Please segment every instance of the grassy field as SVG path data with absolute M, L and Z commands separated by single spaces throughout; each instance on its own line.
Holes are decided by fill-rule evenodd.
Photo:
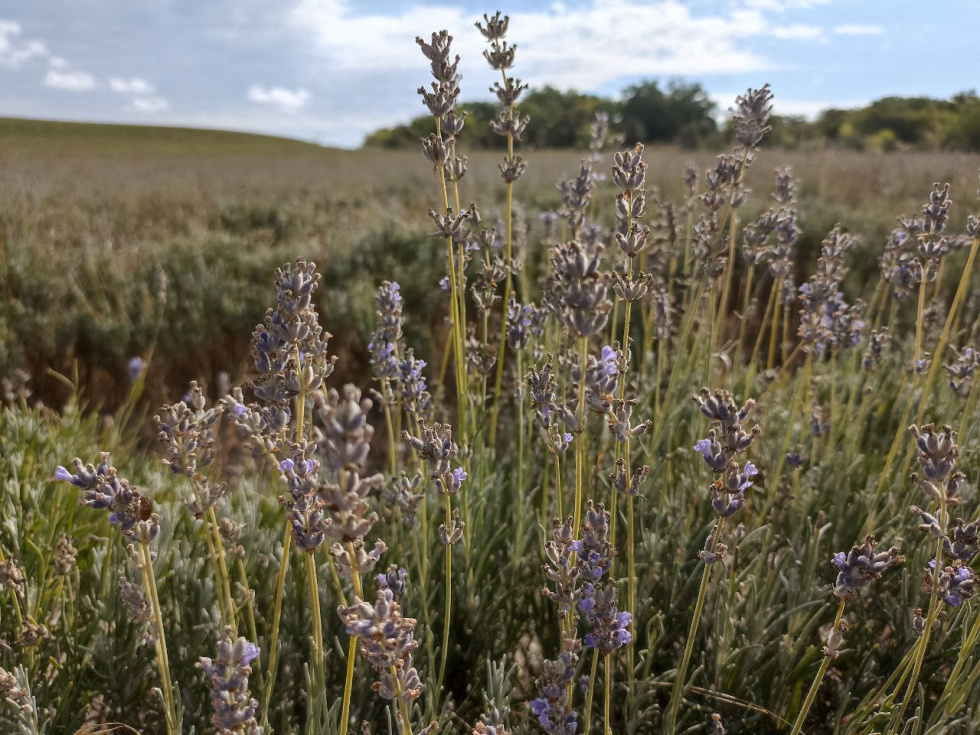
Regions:
M 154 399 L 176 396 L 190 378 L 213 383 L 221 371 L 240 377 L 248 362 L 250 329 L 259 321 L 273 293 L 266 277 L 281 261 L 305 256 L 324 268 L 325 292 L 333 303 L 324 315 L 325 324 L 355 356 L 351 374 L 360 372 L 372 316 L 375 284 L 410 265 L 419 276 L 406 286 L 411 309 L 418 315 L 415 337 L 430 345 L 440 340 L 438 298 L 431 290 L 443 273 L 436 246 L 425 237 L 433 227 L 425 211 L 438 204 L 437 181 L 417 151 L 335 150 L 281 138 L 203 130 L 6 120 L 0 120 L 0 257 L 3 321 L 0 330 L 0 370 L 25 369 L 34 376 L 38 395 L 55 404 L 66 396 L 45 371 L 72 372 L 76 359 L 87 397 L 110 407 L 118 403 L 127 359 L 153 349 L 157 366 L 148 387 Z M 791 165 L 799 181 L 800 275 L 811 265 L 821 238 L 838 221 L 863 240 L 855 272 L 864 280 L 875 274 L 877 253 L 900 213 L 916 212 L 933 180 L 949 181 L 957 199 L 973 199 L 980 155 L 914 153 L 786 152 L 764 150 L 748 176 L 748 187 L 761 194 L 770 189 L 773 169 Z M 527 154 L 531 162 L 518 199 L 534 237 L 541 235 L 536 213 L 559 207 L 558 180 L 573 175 L 581 154 L 574 151 L 538 151 Z M 650 185 L 672 201 L 682 200 L 681 174 L 687 161 L 706 168 L 714 154 L 655 147 L 646 151 Z M 463 202 L 476 193 L 484 217 L 500 217 L 505 190 L 497 175 L 498 154 L 476 152 L 460 191 Z M 951 225 L 962 230 L 966 209 L 956 207 Z M 755 217 L 761 205 L 749 200 L 744 217 Z M 164 280 L 170 295 L 158 299 Z
M 291 140 L 223 132 L 0 120 L 0 378 L 0 583 L 0 731 L 29 735 L 213 732 L 215 699 L 198 659 L 212 656 L 227 627 L 259 645 L 248 679 L 264 732 L 347 733 L 416 733 L 433 720 L 444 734 L 557 732 L 549 716 L 574 713 L 577 733 L 740 733 L 972 733 L 980 728 L 980 613 L 963 576 L 976 566 L 980 446 L 972 356 L 980 321 L 974 238 L 960 237 L 976 211 L 979 155 L 760 151 L 745 176 L 746 202 L 736 209 L 730 184 L 713 233 L 696 228 L 706 200 L 685 201 L 684 168 L 710 169 L 715 152 L 644 149 L 645 182 L 625 190 L 648 201 L 641 219 L 655 229 L 642 260 L 628 261 L 612 238 L 617 193 L 610 148 L 592 165 L 599 177 L 577 225 L 556 185 L 576 175 L 583 152 L 520 150 L 530 168 L 514 187 L 513 244 L 527 262 L 513 280 L 521 301 L 543 307 L 509 324 L 528 339 L 500 349 L 500 302 L 482 321 L 477 301 L 505 287 L 488 276 L 502 252 L 480 226 L 508 232 L 498 154 L 472 153 L 458 203 L 477 202 L 483 222 L 463 224 L 470 263 L 455 298 L 441 288 L 447 245 L 426 210 L 443 210 L 438 174 L 418 151 L 333 150 Z M 399 673 L 417 666 L 420 688 L 399 701 L 378 696 L 369 683 L 391 675 L 334 611 L 357 599 L 382 602 L 389 564 L 408 570 L 397 604 L 416 627 Z M 743 239 L 771 200 L 775 168 L 794 170 L 797 237 L 786 278 L 827 296 L 810 315 L 827 341 L 799 335 L 801 303 L 783 305 L 767 263 L 749 266 Z M 952 201 L 944 231 L 958 247 L 942 254 L 937 279 L 893 299 L 878 262 L 900 217 L 921 218 L 934 182 L 949 182 Z M 71 458 L 98 464 L 101 449 L 140 500 L 105 513 Z M 299 259 L 314 261 L 321 278 L 309 305 L 293 303 L 300 286 L 275 270 Z M 399 282 L 398 336 L 378 331 L 378 289 L 386 280 Z M 608 247 L 584 277 L 574 264 L 573 233 L 587 241 L 590 221 Z M 867 590 L 859 548 L 869 532 L 879 539 L 889 570 Z M 326 350 L 311 337 L 275 341 L 275 310 L 285 324 L 321 325 L 333 335 Z M 388 546 L 376 569 L 345 573 L 344 556 L 378 538 Z M 297 551 L 312 508 L 327 518 L 330 550 Z M 653 291 L 627 309 L 612 280 L 648 270 Z M 554 385 L 518 390 L 554 354 Z M 952 565 L 942 584 L 922 589 L 930 558 Z M 380 341 L 392 343 L 397 374 L 383 377 L 378 361 Z M 569 327 L 609 308 L 609 319 L 587 337 Z M 562 209 L 556 233 L 547 234 L 540 214 Z M 956 392 L 943 366 L 956 362 L 965 375 Z M 869 338 L 883 327 L 892 339 L 877 355 Z M 583 314 L 574 312 L 597 282 L 603 291 Z M 852 247 L 832 233 L 838 223 L 859 239 Z M 917 445 L 907 426 L 916 423 L 933 443 Z M 419 520 L 408 525 L 415 473 Z M 199 381 L 208 403 L 195 404 L 189 381 Z M 371 531 L 333 537 L 330 524 Z M 555 608 L 564 588 L 573 602 L 562 617 Z M 465 525 L 448 545 L 449 530 L 456 511 Z M 438 422 L 452 427 L 453 450 L 446 449 Z M 178 420 L 150 418 L 173 403 Z M 561 577 L 561 562 L 590 579 Z M 409 348 L 429 364 L 413 372 Z M 387 639 L 405 646 L 405 623 Z M 426 450 L 419 418 L 436 439 Z M 949 423 L 958 449 L 940 440 Z M 913 469 L 942 487 L 909 479 Z M 134 356 L 149 364 L 130 375 Z M 633 349 L 616 356 L 625 334 Z

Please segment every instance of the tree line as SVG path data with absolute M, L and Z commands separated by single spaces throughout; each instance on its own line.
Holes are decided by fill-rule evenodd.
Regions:
M 589 127 L 599 110 L 609 114 L 613 130 L 629 142 L 668 143 L 688 148 L 718 148 L 727 144 L 731 134 L 728 124 L 717 122 L 722 112 L 699 83 L 647 81 L 627 88 L 620 100 L 547 87 L 530 91 L 521 100 L 520 113 L 532 118 L 523 139 L 526 146 L 534 148 L 586 148 L 589 138 Z M 765 145 L 789 149 L 834 146 L 857 150 L 869 149 L 886 152 L 899 149 L 980 151 L 980 98 L 973 90 L 942 99 L 923 97 L 885 97 L 858 109 L 826 109 L 812 121 L 799 116 L 773 115 Z M 489 128 L 499 109 L 495 102 L 475 102 L 462 105 L 468 115 L 465 134 L 468 146 L 475 148 L 501 148 L 506 143 Z M 418 139 L 435 131 L 432 116 L 420 116 L 405 124 L 378 130 L 366 138 L 365 147 L 399 148 L 415 146 Z

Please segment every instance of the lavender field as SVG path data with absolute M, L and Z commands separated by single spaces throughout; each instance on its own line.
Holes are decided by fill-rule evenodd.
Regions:
M 520 30 L 499 13 L 452 34 L 481 34 L 493 70 L 501 151 L 469 150 L 453 36 L 418 28 L 420 100 L 436 127 L 414 150 L 335 150 L 281 138 L 200 131 L 0 120 L 0 733 L 447 734 L 821 733 L 909 735 L 977 732 L 980 727 L 980 608 L 974 598 L 980 534 L 978 398 L 980 303 L 980 154 L 767 148 L 773 97 L 765 80 L 731 101 L 729 148 L 720 153 L 624 140 L 600 112 L 584 150 L 534 150 L 522 140 L 535 121 L 522 115 Z

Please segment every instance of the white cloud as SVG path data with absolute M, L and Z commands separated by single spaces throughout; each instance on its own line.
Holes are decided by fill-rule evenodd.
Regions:
M 267 87 L 256 85 L 248 89 L 248 99 L 253 102 L 274 106 L 285 112 L 295 112 L 300 110 L 304 107 L 311 97 L 310 93 L 304 89 L 291 90 L 280 87 Z
M 35 40 L 19 40 L 23 29 L 18 22 L 0 19 L 0 66 L 16 68 L 32 58 L 42 58 L 48 54 L 48 50 L 43 42 Z
M 510 27 L 514 36 L 520 38 L 520 76 L 533 85 L 549 84 L 562 88 L 594 89 L 624 77 L 746 73 L 775 68 L 775 64 L 755 51 L 747 41 L 768 34 L 772 29 L 760 12 L 752 9 L 738 9 L 711 15 L 695 15 L 681 0 L 658 0 L 652 3 L 639 0 L 597 0 L 590 6 L 578 8 L 573 14 L 541 10 L 513 12 Z M 420 82 L 425 75 L 425 61 L 413 40 L 420 32 L 449 28 L 456 34 L 454 50 L 462 56 L 461 70 L 469 90 L 481 90 L 494 79 L 481 55 L 486 43 L 472 25 L 480 17 L 453 5 L 403 7 L 392 14 L 352 11 L 351 0 L 300 0 L 291 15 L 293 23 L 313 33 L 321 51 L 336 70 L 355 73 L 390 73 L 418 69 Z
M 47 72 L 44 81 L 44 85 L 57 89 L 76 92 L 87 91 L 96 87 L 97 83 L 95 79 L 91 74 L 81 71 L 60 71 L 52 69 Z
M 151 96 L 149 97 L 136 97 L 127 108 L 131 111 L 148 114 L 154 114 L 162 112 L 169 108 L 169 102 L 164 98 L 157 96 Z
M 734 4 L 758 10 L 767 10 L 780 12 L 791 9 L 806 9 L 816 5 L 830 4 L 834 0 L 741 0 L 740 4 L 737 0 Z
M 789 25 L 791 26 L 774 27 L 771 32 L 771 35 L 776 38 L 786 40 L 814 40 L 823 37 L 823 30 L 819 27 L 801 24 Z
M 56 57 L 50 57 L 48 61 L 50 67 L 54 69 L 64 69 L 68 67 L 68 62 L 62 57 L 54 56 Z
M 878 35 L 884 33 L 884 28 L 878 25 L 845 24 L 836 26 L 833 32 L 838 35 Z
M 155 91 L 155 87 L 145 79 L 134 77 L 129 79 L 115 78 L 109 79 L 109 86 L 115 92 L 122 94 L 145 95 L 152 95 Z

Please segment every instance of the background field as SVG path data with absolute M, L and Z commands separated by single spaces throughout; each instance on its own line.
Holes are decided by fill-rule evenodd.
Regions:
M 342 355 L 341 377 L 363 373 L 364 345 L 373 323 L 373 288 L 410 268 L 411 278 L 403 278 L 414 334 L 426 356 L 443 335 L 437 280 L 444 274 L 437 245 L 426 237 L 433 227 L 425 211 L 438 203 L 437 180 L 417 151 L 334 150 L 287 139 L 213 131 L 43 122 L 3 119 L 0 128 L 0 373 L 23 367 L 34 377 L 36 395 L 55 405 L 66 396 L 46 370 L 71 373 L 76 361 L 87 400 L 110 407 L 119 404 L 127 359 L 153 351 L 154 368 L 148 376 L 148 395 L 155 401 L 180 396 L 190 378 L 212 384 L 222 370 L 239 379 L 247 367 L 250 333 L 274 298 L 269 276 L 280 263 L 300 256 L 316 261 L 324 273 L 323 320 Z M 742 210 L 743 221 L 761 211 L 776 167 L 791 165 L 798 179 L 801 240 L 798 274 L 805 277 L 819 242 L 837 221 L 863 240 L 852 277 L 863 282 L 876 274 L 876 259 L 899 214 L 916 214 L 933 181 L 951 182 L 954 200 L 967 206 L 975 197 L 980 154 L 907 152 L 884 155 L 849 151 L 789 152 L 765 149 L 748 175 L 748 186 L 757 193 Z M 544 256 L 537 213 L 558 208 L 557 180 L 574 174 L 581 152 L 567 150 L 525 152 L 531 167 L 518 188 L 517 201 L 529 221 L 532 258 Z M 649 184 L 677 203 L 681 200 L 681 175 L 688 160 L 704 169 L 713 158 L 712 152 L 648 147 Z M 496 170 L 499 152 L 475 152 L 460 196 L 476 199 L 486 219 L 501 215 L 504 191 Z M 598 216 L 610 217 L 611 183 L 597 189 Z M 968 206 L 953 208 L 951 228 L 962 231 Z

